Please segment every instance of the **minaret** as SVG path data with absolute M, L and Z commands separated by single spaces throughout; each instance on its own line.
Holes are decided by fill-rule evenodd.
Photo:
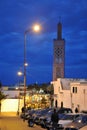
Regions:
M 56 78 L 64 78 L 64 71 L 65 57 L 65 41 L 66 40 L 62 39 L 62 25 L 60 21 L 57 26 L 57 39 L 54 39 L 53 48 L 53 81 L 56 80 L 58 79 Z
M 57 28 L 57 38 L 58 40 L 62 40 L 62 25 L 59 21 Z

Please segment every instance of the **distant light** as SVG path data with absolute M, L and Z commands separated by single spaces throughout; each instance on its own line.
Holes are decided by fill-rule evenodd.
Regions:
M 24 74 L 20 71 L 16 74 L 18 74 L 18 76 L 22 76 Z
M 28 63 L 23 64 L 26 66 L 28 66 Z

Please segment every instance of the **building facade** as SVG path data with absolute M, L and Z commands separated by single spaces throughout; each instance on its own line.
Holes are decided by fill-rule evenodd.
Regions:
M 64 78 L 64 71 L 65 57 L 65 41 L 66 40 L 62 39 L 62 25 L 59 21 L 57 29 L 57 39 L 54 39 L 53 48 L 53 81 L 57 80 L 57 78 Z
M 51 82 L 53 84 L 54 90 L 54 106 L 59 107 L 64 107 L 71 108 L 73 111 L 74 112 L 76 107 L 78 107 L 79 111 L 86 110 L 87 112 L 87 80 L 85 79 L 69 79 L 63 78 L 59 78 L 55 81 Z

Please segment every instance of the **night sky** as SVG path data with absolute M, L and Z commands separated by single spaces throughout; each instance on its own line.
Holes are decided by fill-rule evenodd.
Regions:
M 65 77 L 68 78 L 87 78 L 87 0 L 0 0 L 0 81 L 1 81 L 3 85 L 9 85 L 16 84 L 19 80 L 23 80 L 23 76 L 19 77 L 18 77 L 17 73 L 18 71 L 22 71 L 23 73 L 24 47 L 24 34 L 25 30 L 31 28 L 34 23 L 39 23 L 42 27 L 41 32 L 37 34 L 33 33 L 32 31 L 27 34 L 27 40 L 26 44 L 27 48 L 27 61 L 29 65 L 27 68 L 27 84 L 38 83 L 47 83 L 51 81 L 52 81 L 53 61 L 53 39 L 57 39 L 57 25 L 61 16 L 62 30 L 62 36 L 65 40 L 65 45 L 66 43 L 65 50 L 66 50 L 65 55 Z

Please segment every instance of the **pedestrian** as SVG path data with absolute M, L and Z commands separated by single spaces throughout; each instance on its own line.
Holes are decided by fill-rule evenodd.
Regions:
M 79 111 L 77 107 L 75 109 L 75 113 L 78 113 Z
M 25 110 L 25 107 L 24 108 L 23 106 L 21 110 L 23 114 Z
M 58 112 L 57 113 L 55 108 L 51 116 L 52 125 L 53 129 L 56 128 L 57 128 L 58 122 L 59 121 Z

